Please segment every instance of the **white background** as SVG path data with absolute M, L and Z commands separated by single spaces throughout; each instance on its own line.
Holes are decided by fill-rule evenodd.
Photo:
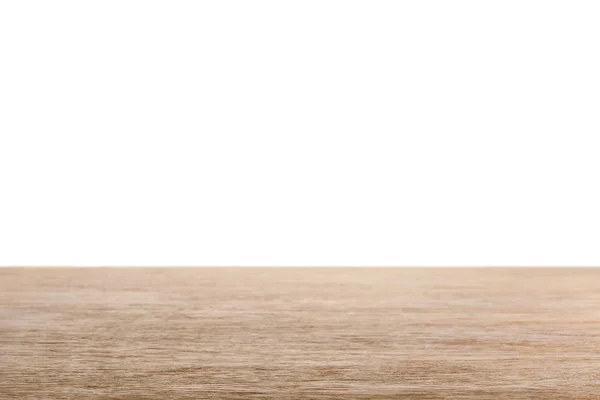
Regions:
M 22 0 L 0 2 L 0 265 L 468 265 L 600 265 L 600 4 L 596 1 L 427 1 L 280 0 L 148 1 L 37 1 Z

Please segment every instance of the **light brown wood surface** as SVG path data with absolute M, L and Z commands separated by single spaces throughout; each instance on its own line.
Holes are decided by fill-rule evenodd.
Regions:
M 400 399 L 600 399 L 600 269 L 426 269 L 202 268 L 194 269 L 98 268 L 92 269 L 14 268 L 0 270 L 0 399 L 44 400 L 53 399 Z

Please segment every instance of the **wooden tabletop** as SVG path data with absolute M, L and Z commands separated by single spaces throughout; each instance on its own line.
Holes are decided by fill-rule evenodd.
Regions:
M 468 269 L 350 268 L 0 268 L 0 399 L 38 400 L 43 399 L 508 399 L 600 399 L 600 269 L 536 268 L 472 268 Z

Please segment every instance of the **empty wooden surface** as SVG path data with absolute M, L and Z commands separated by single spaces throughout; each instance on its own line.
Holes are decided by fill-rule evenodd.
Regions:
M 56 399 L 458 399 L 600 399 L 600 269 L 275 269 L 271 268 L 207 269 L 104 269 L 0 268 L 0 399 Z

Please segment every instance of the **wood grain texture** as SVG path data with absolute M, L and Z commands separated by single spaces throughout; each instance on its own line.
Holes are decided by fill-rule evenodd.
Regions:
M 130 268 L 60 269 L 0 268 L 0 399 L 356 399 L 600 399 L 600 269 L 314 269 L 232 268 L 164 269 Z

